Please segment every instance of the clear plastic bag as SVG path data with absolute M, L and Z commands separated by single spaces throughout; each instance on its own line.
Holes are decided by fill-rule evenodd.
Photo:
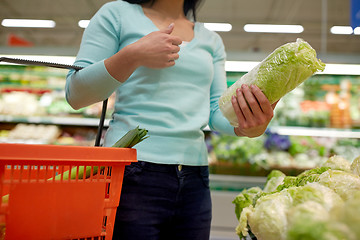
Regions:
M 250 71 L 239 79 L 223 93 L 219 100 L 219 106 L 222 113 L 229 121 L 231 125 L 237 127 L 238 125 L 238 121 L 231 102 L 231 97 L 236 95 L 236 89 L 241 87 L 242 84 L 250 85 L 257 85 L 269 100 L 271 104 L 277 101 L 287 93 L 291 91 L 311 76 L 318 71 L 323 71 L 326 65 L 316 58 L 316 51 L 305 41 L 299 38 L 295 42 L 288 43 L 281 46 L 275 50 L 261 62 Z

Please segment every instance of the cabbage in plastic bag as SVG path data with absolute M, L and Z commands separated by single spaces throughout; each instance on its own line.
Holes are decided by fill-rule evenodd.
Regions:
M 278 48 L 268 56 L 260 63 L 249 72 L 243 76 L 225 91 L 219 100 L 219 107 L 224 116 L 229 120 L 230 124 L 236 127 L 238 126 L 238 121 L 231 103 L 231 97 L 236 94 L 236 89 L 242 86 L 242 84 L 251 85 L 256 85 L 260 88 L 271 103 L 274 103 L 287 93 L 294 89 L 311 76 L 318 71 L 323 71 L 326 65 L 316 58 L 316 52 L 308 43 L 301 39 L 297 39 L 297 42 L 288 43 L 283 45 Z

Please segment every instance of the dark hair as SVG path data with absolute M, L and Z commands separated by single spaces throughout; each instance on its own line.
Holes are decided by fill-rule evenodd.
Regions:
M 185 16 L 188 16 L 191 12 L 193 17 L 193 18 L 196 22 L 196 11 L 200 4 L 202 0 L 184 0 L 184 12 Z M 157 0 L 123 0 L 130 3 L 139 4 L 146 3 L 150 2 L 152 4 Z

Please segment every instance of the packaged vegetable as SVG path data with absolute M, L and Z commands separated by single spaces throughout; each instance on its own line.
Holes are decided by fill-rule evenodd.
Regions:
M 239 79 L 223 93 L 219 100 L 219 107 L 224 116 L 228 119 L 232 126 L 238 127 L 238 121 L 231 102 L 231 97 L 236 95 L 236 89 L 241 87 L 244 84 L 249 85 L 254 85 L 258 86 L 269 100 L 271 104 L 277 101 L 286 94 L 294 89 L 311 76 L 318 71 L 323 71 L 326 65 L 316 58 L 316 51 L 305 41 L 299 38 L 294 42 L 288 43 L 280 46 L 249 72 Z

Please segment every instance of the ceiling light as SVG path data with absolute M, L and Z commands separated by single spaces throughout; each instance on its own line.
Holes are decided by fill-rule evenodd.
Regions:
M 333 26 L 332 28 L 331 26 L 330 32 L 333 34 L 344 34 L 349 35 L 353 33 L 353 31 L 352 27 L 348 26 Z
M 226 61 L 225 66 L 225 70 L 228 72 L 247 72 L 254 68 L 260 62 L 252 61 Z
M 247 24 L 244 26 L 244 30 L 247 32 L 252 32 L 271 33 L 300 33 L 304 31 L 304 30 L 303 26 L 299 25 L 282 25 L 264 24 Z
M 206 28 L 212 31 L 224 32 L 228 32 L 231 31 L 232 27 L 232 25 L 228 23 L 204 23 L 205 28 Z
M 78 26 L 82 28 L 86 28 L 88 25 L 90 21 L 91 20 L 81 20 L 78 22 Z
M 354 34 L 356 35 L 360 35 L 360 27 L 358 27 L 354 29 Z
M 325 70 L 322 72 L 317 73 L 320 74 L 325 74 L 342 75 L 360 75 L 360 65 L 358 64 L 326 64 Z
M 55 21 L 51 20 L 39 20 L 21 19 L 3 19 L 1 24 L 5 27 L 20 27 L 39 28 L 54 28 L 56 24 Z

